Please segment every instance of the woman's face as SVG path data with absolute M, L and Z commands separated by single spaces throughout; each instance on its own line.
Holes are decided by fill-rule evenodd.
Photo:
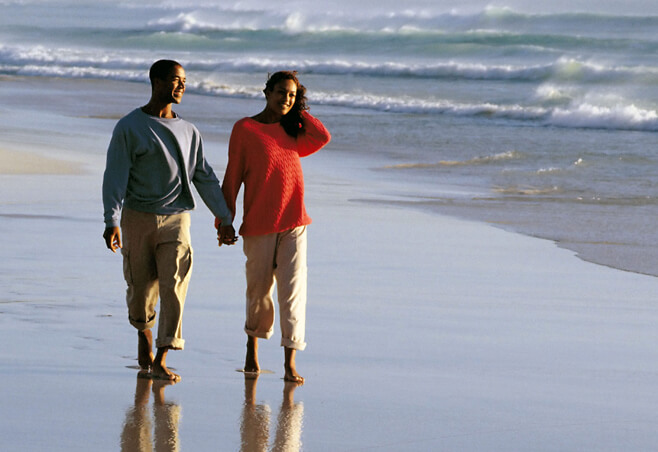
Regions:
M 295 103 L 297 92 L 297 84 L 292 80 L 286 79 L 279 82 L 270 90 L 265 92 L 267 103 L 267 109 L 278 116 L 285 116 L 291 109 Z

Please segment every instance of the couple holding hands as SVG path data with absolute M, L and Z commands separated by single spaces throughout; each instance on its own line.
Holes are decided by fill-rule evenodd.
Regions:
M 129 321 L 138 330 L 138 357 L 140 376 L 175 381 L 181 378 L 166 366 L 167 351 L 183 349 L 182 316 L 192 265 L 189 211 L 195 207 L 191 183 L 214 215 L 220 246 L 236 244 L 237 238 L 233 225 L 238 192 L 244 184 L 243 220 L 239 230 L 246 259 L 246 314 L 245 331 L 248 337 L 244 372 L 259 372 L 258 338 L 270 338 L 273 332 L 275 312 L 273 290 L 276 282 L 284 359 L 285 381 L 305 382 L 296 370 L 295 351 L 305 349 L 306 265 L 306 227 L 311 221 L 304 207 L 304 184 L 300 158 L 312 154 L 329 142 L 330 134 L 320 121 L 308 113 L 304 88 L 293 71 L 276 72 L 269 77 L 264 90 L 267 105 L 259 114 L 237 120 L 231 133 L 226 171 L 222 185 L 205 158 L 200 132 L 195 126 L 179 117 L 172 109 L 172 104 L 179 104 L 185 91 L 185 69 L 173 60 L 158 60 L 150 68 L 151 97 L 148 103 L 125 116 L 116 124 L 108 149 L 103 184 L 104 219 L 106 227 L 103 235 L 107 247 L 114 252 L 120 248 L 122 253 Z M 160 302 L 157 336 L 154 344 L 151 330 L 155 325 L 158 298 Z

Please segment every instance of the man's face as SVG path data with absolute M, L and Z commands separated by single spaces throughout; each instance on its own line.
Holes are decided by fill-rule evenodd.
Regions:
M 180 66 L 175 66 L 167 77 L 161 80 L 157 78 L 156 82 L 155 89 L 159 99 L 163 102 L 179 104 L 181 102 L 185 89 L 186 77 L 184 69 Z

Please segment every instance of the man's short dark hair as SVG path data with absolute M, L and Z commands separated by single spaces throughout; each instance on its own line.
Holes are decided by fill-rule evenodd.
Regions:
M 155 79 L 165 80 L 171 73 L 175 67 L 182 67 L 177 61 L 171 60 L 162 59 L 155 62 L 151 67 L 149 73 L 149 77 L 152 85 Z

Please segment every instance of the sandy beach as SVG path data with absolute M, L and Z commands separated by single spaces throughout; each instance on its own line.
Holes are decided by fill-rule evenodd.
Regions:
M 38 154 L 25 151 L 12 151 L 0 149 L 0 174 L 7 175 L 47 174 L 65 174 L 72 175 L 81 173 L 83 170 L 79 163 L 49 158 Z
M 89 154 L 58 152 L 34 171 L 33 154 L 0 152 L 3 174 L 0 180 L 0 232 L 2 236 L 0 334 L 5 345 L 0 352 L 1 404 L 4 408 L 0 428 L 1 450 L 57 451 L 234 450 L 377 451 L 647 451 L 658 447 L 658 395 L 653 389 L 658 378 L 657 279 L 587 263 L 551 242 L 515 234 L 481 223 L 464 221 L 395 204 L 399 200 L 380 185 L 376 175 L 366 176 L 365 163 L 332 146 L 304 161 L 308 210 L 315 223 L 309 228 L 309 264 L 308 349 L 298 356 L 298 367 L 308 382 L 297 389 L 283 384 L 282 353 L 276 337 L 261 344 L 261 366 L 269 371 L 254 381 L 237 372 L 244 359 L 244 258 L 240 246 L 217 248 L 210 213 L 201 204 L 193 214 L 194 269 L 184 319 L 185 351 L 171 353 L 167 363 L 183 376 L 182 382 L 168 387 L 136 379 L 136 335 L 126 318 L 121 259 L 103 247 L 100 190 L 103 152 L 115 120 L 48 113 L 80 134 L 55 140 L 49 127 L 34 125 L 34 148 L 54 139 L 62 149 L 72 139 L 95 146 Z M 223 130 L 208 131 L 209 147 L 225 146 Z M 227 117 L 240 116 L 231 108 L 252 109 L 235 101 L 222 104 Z M 222 175 L 224 148 L 210 160 Z M 0 149 L 11 149 L 18 139 L 0 140 Z M 190 94 L 184 102 L 200 105 L 204 101 Z

